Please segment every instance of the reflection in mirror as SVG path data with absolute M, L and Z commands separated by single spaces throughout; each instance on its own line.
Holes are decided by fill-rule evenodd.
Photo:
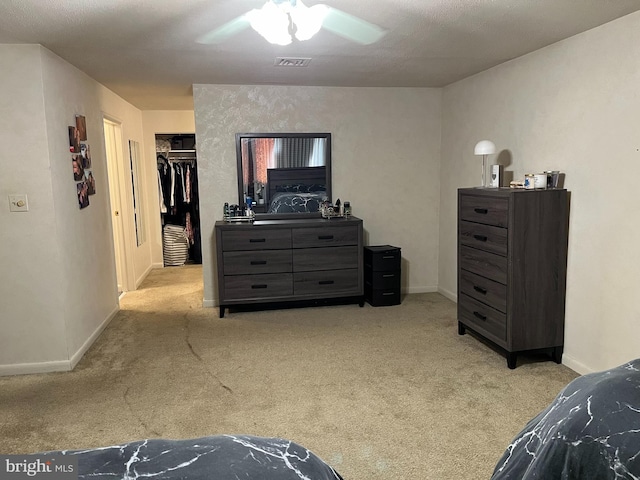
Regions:
M 286 213 L 309 214 L 317 214 L 321 201 L 331 200 L 331 134 L 327 133 L 249 133 L 236 135 L 236 148 L 238 164 L 238 177 L 239 205 L 244 205 L 248 196 L 253 200 L 256 213 L 279 214 Z
M 131 176 L 132 180 L 134 219 L 137 245 L 140 246 L 146 241 L 146 232 L 144 214 L 144 209 L 142 203 L 143 194 L 142 193 L 142 174 L 139 142 L 130 139 L 129 143 Z

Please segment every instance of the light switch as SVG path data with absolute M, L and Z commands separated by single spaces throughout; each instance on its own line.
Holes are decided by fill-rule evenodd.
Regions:
M 13 212 L 24 212 L 28 211 L 28 200 L 26 194 L 19 194 L 15 195 L 9 195 L 10 211 Z

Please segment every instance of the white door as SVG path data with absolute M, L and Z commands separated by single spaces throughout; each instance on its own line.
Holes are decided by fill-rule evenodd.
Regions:
M 104 119 L 104 128 L 105 144 L 107 164 L 112 226 L 118 289 L 119 294 L 129 290 L 128 286 L 126 271 L 126 247 L 124 235 L 123 215 L 121 198 L 120 171 L 123 165 L 122 156 L 122 133 L 120 124 Z

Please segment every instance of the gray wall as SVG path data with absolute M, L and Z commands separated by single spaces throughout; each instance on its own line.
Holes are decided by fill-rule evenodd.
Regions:
M 523 179 L 525 173 L 556 169 L 566 173 L 566 188 L 571 191 L 570 229 L 564 363 L 581 373 L 608 368 L 639 357 L 638 340 L 640 336 L 640 310 L 636 295 L 640 290 L 639 259 L 640 232 L 638 198 L 638 181 L 640 173 L 640 12 L 625 17 L 494 68 L 445 88 L 443 100 L 443 118 L 440 227 L 439 286 L 445 294 L 456 296 L 456 188 L 478 185 L 481 160 L 473 155 L 473 146 L 480 139 L 493 139 L 500 153 L 488 163 L 503 162 L 516 178 Z
M 441 93 L 440 89 L 244 86 L 194 85 L 194 93 L 203 240 L 204 305 L 214 305 L 217 301 L 216 273 L 213 227 L 215 221 L 221 219 L 223 202 L 236 203 L 237 197 L 235 134 L 239 132 L 330 132 L 332 136 L 332 196 L 352 203 L 354 214 L 364 220 L 366 244 L 391 244 L 402 248 L 404 276 L 403 287 L 408 292 L 436 291 L 437 287 L 438 221 Z

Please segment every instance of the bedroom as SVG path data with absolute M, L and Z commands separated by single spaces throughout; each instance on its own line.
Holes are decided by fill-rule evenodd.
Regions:
M 512 163 L 515 175 L 555 167 L 567 173 L 567 187 L 572 193 L 567 300 L 565 364 L 579 373 L 601 370 L 639 356 L 634 340 L 640 336 L 639 312 L 633 296 L 640 281 L 635 269 L 640 228 L 632 219 L 637 212 L 635 197 L 639 160 L 640 102 L 638 91 L 640 14 L 635 13 L 442 89 L 367 89 L 291 87 L 315 103 L 326 105 L 324 127 L 335 137 L 335 193 L 350 196 L 356 214 L 364 220 L 371 243 L 397 243 L 407 255 L 409 292 L 436 289 L 448 297 L 455 293 L 455 188 L 477 184 L 480 163 L 470 152 L 478 139 L 491 138 Z M 43 71 L 47 109 L 42 106 L 43 83 L 22 74 L 6 75 L 0 81 L 0 93 L 19 92 L 7 101 L 11 119 L 0 132 L 4 145 L 20 144 L 30 165 L 16 168 L 8 156 L 2 161 L 10 174 L 0 179 L 1 192 L 28 191 L 34 212 L 26 218 L 1 212 L 2 224 L 3 267 L 16 279 L 0 286 L 3 345 L 0 360 L 4 372 L 72 361 L 116 308 L 108 227 L 109 209 L 104 197 L 80 216 L 75 205 L 68 202 L 67 172 L 53 162 L 61 146 L 54 133 L 81 107 L 87 113 L 89 134 L 100 130 L 96 119 L 104 110 L 126 122 L 125 137 L 146 142 L 148 112 L 141 113 L 57 57 L 37 46 L 2 46 L 0 58 L 7 71 Z M 250 128 L 298 125 L 299 117 L 259 116 L 259 124 L 233 118 L 233 111 L 246 113 L 248 102 L 238 94 L 249 89 L 279 100 L 285 87 L 256 87 L 200 85 L 195 88 L 195 124 L 202 154 L 215 158 L 202 188 L 211 192 L 206 200 L 209 231 L 224 201 L 235 196 L 235 157 L 227 151 L 233 148 L 233 133 Z M 212 111 L 225 108 L 235 124 L 220 130 L 206 126 Z M 214 302 L 213 265 L 204 266 L 204 302 Z M 58 92 L 63 99 L 70 84 L 82 93 L 61 106 L 55 99 Z M 371 148 L 371 137 L 395 132 L 381 150 Z M 77 285 L 75 272 L 82 268 L 91 273 L 92 285 Z M 141 277 L 153 262 L 151 252 L 146 252 L 136 268 Z M 420 138 L 424 155 L 419 157 L 408 140 Z M 214 92 L 226 93 L 232 105 L 221 105 Z M 299 123 L 302 130 L 319 130 L 318 123 Z M 384 178 L 385 198 L 379 196 L 378 180 Z M 76 259 L 72 265 L 65 247 L 70 245 Z M 409 162 L 397 167 L 391 160 L 400 157 Z M 215 141 L 228 133 L 231 137 L 226 144 Z M 82 234 L 86 241 L 79 243 L 73 239 Z

